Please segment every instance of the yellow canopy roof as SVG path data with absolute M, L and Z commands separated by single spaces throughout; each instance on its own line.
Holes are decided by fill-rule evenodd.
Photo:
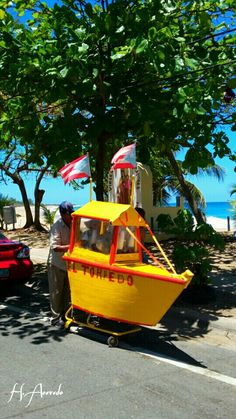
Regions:
M 74 212 L 72 216 L 77 216 L 102 220 L 111 222 L 115 226 L 121 226 L 122 222 L 129 226 L 145 226 L 145 222 L 135 209 L 130 205 L 98 201 L 91 201 L 85 205 Z

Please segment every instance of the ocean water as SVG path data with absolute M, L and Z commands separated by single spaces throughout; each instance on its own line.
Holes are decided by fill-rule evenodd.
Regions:
M 211 224 L 216 231 L 236 231 L 236 220 L 233 219 L 233 212 L 231 211 L 232 207 L 229 202 L 207 202 L 206 208 L 202 209 L 205 214 L 207 218 L 207 223 Z M 189 209 L 188 205 L 189 204 L 185 203 L 184 208 Z M 74 208 L 77 209 L 81 206 L 79 205 L 74 205 Z M 175 206 L 175 203 L 170 203 L 169 206 Z
M 207 206 L 205 210 L 204 208 L 203 211 L 206 215 L 208 217 L 214 217 L 224 219 L 226 219 L 229 215 L 230 219 L 232 215 L 231 208 L 232 208 L 229 202 L 207 202 Z
M 205 213 L 206 217 L 211 217 L 223 219 L 227 219 L 227 217 L 233 218 L 232 206 L 231 206 L 229 202 L 207 202 L 206 204 L 206 208 L 201 209 Z M 75 210 L 80 208 L 82 206 L 80 205 L 74 205 Z M 184 205 L 186 209 L 190 209 L 187 203 L 184 204 L 186 205 Z M 176 204 L 171 202 L 170 206 L 175 206 Z
M 216 231 L 235 231 L 236 229 L 236 220 L 233 219 L 233 216 L 232 207 L 229 202 L 208 202 L 206 203 L 207 207 L 201 210 L 205 213 L 205 214 L 207 218 L 207 222 L 213 226 Z M 189 207 L 187 203 L 184 204 L 185 208 L 189 210 Z

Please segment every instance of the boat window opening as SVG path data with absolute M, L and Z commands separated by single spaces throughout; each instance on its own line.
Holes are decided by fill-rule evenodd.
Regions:
M 109 254 L 111 246 L 113 233 L 113 226 L 108 222 L 101 221 L 101 220 L 85 218 L 81 218 L 80 224 L 78 230 L 76 228 L 76 233 L 78 238 L 75 238 L 75 242 L 77 242 L 80 248 L 88 249 L 94 251 L 106 254 Z

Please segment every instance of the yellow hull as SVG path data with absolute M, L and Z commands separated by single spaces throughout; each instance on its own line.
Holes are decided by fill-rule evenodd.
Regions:
M 73 306 L 93 314 L 113 320 L 132 324 L 149 325 L 156 325 L 161 319 L 176 299 L 191 280 L 192 274 L 188 271 L 181 275 L 172 274 L 158 267 L 137 262 L 132 264 L 116 263 L 112 265 L 103 262 L 84 260 L 77 260 L 67 257 L 68 273 L 71 292 L 71 301 Z

